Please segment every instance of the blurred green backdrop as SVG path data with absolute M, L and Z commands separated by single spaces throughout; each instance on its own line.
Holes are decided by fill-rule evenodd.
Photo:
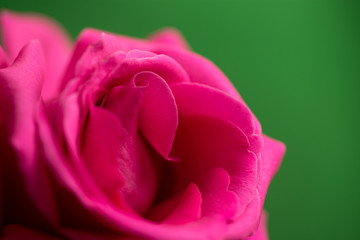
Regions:
M 56 19 L 67 29 L 73 38 L 85 27 L 89 26 L 131 36 L 143 37 L 160 28 L 170 26 L 178 28 L 185 36 L 193 50 L 209 58 L 219 66 L 235 85 L 262 124 L 265 133 L 286 143 L 287 153 L 281 168 L 270 187 L 265 206 L 269 214 L 269 232 L 271 240 L 338 239 L 359 239 L 360 193 L 360 160 L 359 155 L 360 91 L 360 1 L 301 0 L 209 1 L 150 1 L 146 0 L 120 1 L 56 1 L 0 0 L 0 7 L 12 10 L 40 12 Z

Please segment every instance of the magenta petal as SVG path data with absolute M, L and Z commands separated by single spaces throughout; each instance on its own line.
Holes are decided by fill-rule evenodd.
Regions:
M 285 151 L 285 146 L 280 142 L 263 135 L 264 142 L 264 146 L 261 152 L 262 165 L 261 165 L 259 182 L 257 188 L 257 196 L 245 209 L 244 213 L 231 224 L 229 225 L 228 236 L 237 237 L 245 237 L 250 234 L 255 232 L 259 222 L 265 198 L 266 193 L 271 180 L 273 176 L 276 172 L 280 164 Z
M 254 127 L 252 119 L 252 114 L 246 105 L 236 100 L 223 92 L 205 85 L 192 83 L 178 83 L 170 86 L 177 102 L 179 113 L 186 115 L 205 115 L 212 116 L 231 122 L 240 128 L 245 134 L 250 135 L 254 133 Z
M 2 47 L 0 45 L 0 69 L 9 66 L 10 62 L 10 61 L 7 55 L 4 51 Z
M 144 84 L 147 86 L 145 92 L 139 115 L 139 127 L 146 138 L 163 157 L 168 158 L 172 145 L 177 127 L 178 121 L 177 109 L 175 101 L 170 89 L 166 82 L 159 76 L 150 72 L 141 72 L 134 77 L 134 81 L 138 84 Z
M 130 78 L 137 73 L 144 71 L 149 71 L 154 73 L 158 75 L 164 79 L 168 83 L 189 82 L 189 77 L 185 70 L 173 59 L 165 55 L 154 55 L 150 52 L 137 50 L 135 49 L 127 53 L 126 59 L 115 68 L 112 73 L 108 77 L 112 82 L 111 86 L 120 84 L 124 82 Z
M 266 224 L 267 220 L 267 216 L 266 215 L 264 211 L 261 217 L 260 224 L 255 234 L 250 237 L 249 237 L 245 240 L 268 240 L 268 236 Z
M 203 176 L 209 169 L 220 167 L 225 169 L 230 176 L 229 190 L 237 195 L 236 215 L 240 214 L 250 201 L 254 198 L 257 182 L 257 168 L 258 162 L 254 153 L 248 151 L 249 145 L 246 135 L 236 126 L 230 122 L 225 121 L 214 117 L 197 115 L 184 115 L 179 111 L 180 117 L 179 124 L 174 143 L 172 154 L 173 157 L 181 160 L 177 166 L 178 173 L 177 176 L 177 183 L 181 189 L 182 183 L 193 182 L 197 184 L 208 178 Z
M 79 149 L 80 147 L 78 141 L 79 136 L 80 132 L 80 113 L 81 111 L 78 102 L 78 97 L 76 93 L 72 95 L 67 97 L 61 104 L 62 115 L 63 119 L 61 123 L 62 123 L 62 132 L 67 142 L 70 154 L 74 157 L 79 157 Z
M 258 187 L 261 204 L 262 206 L 264 203 L 265 197 L 267 190 L 272 178 L 278 169 L 279 167 L 285 152 L 285 145 L 282 143 L 265 135 L 263 135 L 264 142 L 264 146 L 261 152 L 262 163 L 259 183 Z
M 39 147 L 36 135 L 38 123 L 34 118 L 41 104 L 40 91 L 41 91 L 43 74 L 43 59 L 41 46 L 37 40 L 32 40 L 22 49 L 12 65 L 7 68 L 0 69 L 0 106 L 3 126 L 6 131 L 6 141 L 13 151 L 13 157 L 3 159 L 7 169 L 3 174 L 5 174 L 3 183 L 4 187 L 5 205 L 6 214 L 12 218 L 23 218 L 24 222 L 30 221 L 33 224 L 45 224 L 44 222 L 36 222 L 40 219 L 38 214 L 45 218 L 46 224 L 53 223 L 57 222 L 57 211 L 54 205 L 51 186 L 46 169 L 42 161 L 42 156 L 36 155 Z M 29 208 L 25 210 L 34 214 L 30 220 L 26 214 L 24 216 L 22 207 Z M 18 202 L 14 201 L 15 198 Z
M 260 199 L 257 190 L 256 192 L 256 196 L 255 197 L 249 204 L 245 209 L 241 215 L 231 223 L 228 226 L 228 231 L 226 235 L 227 239 L 243 239 L 254 233 L 257 229 L 261 214 L 262 208 L 260 201 Z
M 228 220 L 234 217 L 237 213 L 238 201 L 236 194 L 228 189 L 230 182 L 230 177 L 226 171 L 222 168 L 214 168 L 207 171 L 202 177 L 200 181 L 199 188 L 202 194 L 203 199 L 202 210 L 202 216 L 206 216 L 219 215 L 223 217 Z
M 81 33 L 77 39 L 77 40 L 73 49 L 74 49 L 64 76 L 61 82 L 60 87 L 62 89 L 64 89 L 66 85 L 75 75 L 75 69 L 79 60 L 88 47 L 90 45 L 100 40 L 101 38 L 101 32 L 96 30 L 90 29 L 86 29 L 81 32 Z
M 133 208 L 142 213 L 147 210 L 154 196 L 156 188 L 154 167 L 152 162 L 150 153 L 139 136 L 138 129 L 138 116 L 144 93 L 144 88 L 135 86 L 131 84 L 127 86 L 119 86 L 112 89 L 104 107 L 107 110 L 113 113 L 121 123 L 123 129 L 122 134 L 121 141 L 118 147 L 118 158 L 119 170 L 125 179 L 124 187 L 121 189 L 126 199 Z
M 125 86 L 119 86 L 112 88 L 108 95 L 107 99 L 106 99 L 103 107 L 117 116 L 122 125 L 129 133 L 133 134 L 137 133 L 139 113 L 141 104 L 142 104 L 145 90 L 145 88 L 143 87 L 134 86 L 133 84 L 129 84 Z
M 2 34 L 5 47 L 11 59 L 15 58 L 22 47 L 32 39 L 38 39 L 43 47 L 46 61 L 46 72 L 44 84 L 42 91 L 42 98 L 47 99 L 53 97 L 58 93 L 60 81 L 69 56 L 71 44 L 66 34 L 59 25 L 50 20 L 45 17 L 36 15 L 16 14 L 4 10 L 1 14 L 0 19 Z
M 118 150 L 121 140 L 121 125 L 116 116 L 101 108 L 94 107 L 90 111 L 83 139 L 82 156 L 89 170 L 95 181 L 106 194 L 111 197 L 116 191 L 120 190 L 124 183 L 124 180 L 120 173 L 117 158 Z
M 163 223 L 170 224 L 184 224 L 189 222 L 193 222 L 199 219 L 201 214 L 201 208 L 202 200 L 201 193 L 198 188 L 195 184 L 191 183 L 186 189 L 181 198 L 180 198 L 176 207 L 171 213 L 163 222 Z
M 62 238 L 58 237 L 52 236 L 49 234 L 41 232 L 35 229 L 31 229 L 31 228 L 20 225 L 12 224 L 8 224 L 10 225 L 3 226 L 1 230 L 1 239 L 4 240 L 17 240 L 21 239 L 34 240 L 59 240 Z
M 236 99 L 242 102 L 243 101 L 237 91 L 232 84 L 227 78 L 212 62 L 205 58 L 192 52 L 177 48 L 165 46 L 154 46 L 150 51 L 154 52 L 158 54 L 164 54 L 176 60 L 185 70 L 188 74 L 192 82 L 204 84 L 218 89 L 226 93 Z
M 190 83 L 180 83 L 176 84 L 171 84 L 172 91 L 177 103 L 179 114 L 190 115 L 204 115 L 216 117 L 224 121 L 229 121 L 239 127 L 247 136 L 250 143 L 250 150 L 254 152 L 258 152 L 262 146 L 262 141 L 261 137 L 257 132 L 257 125 L 254 120 L 254 116 L 246 105 L 223 92 L 217 89 L 202 84 Z
M 33 40 L 21 50 L 18 56 L 11 67 L 0 69 L 0 86 L 1 110 L 6 110 L 1 114 L 5 114 L 8 119 L 7 127 L 12 133 L 12 142 L 15 148 L 22 152 L 26 157 L 33 157 L 35 152 L 34 139 L 34 133 L 35 129 L 33 124 L 33 117 L 35 108 L 40 101 L 40 95 L 42 84 L 44 67 L 43 62 L 42 50 L 38 41 Z
M 77 39 L 71 59 L 64 77 L 62 81 L 61 88 L 64 89 L 69 80 L 70 80 L 74 77 L 79 64 L 79 60 L 83 58 L 84 52 L 97 50 L 98 54 L 97 59 L 99 59 L 99 56 L 105 57 L 115 52 L 120 51 L 127 52 L 134 49 L 138 49 L 145 50 L 149 49 L 148 44 L 141 40 L 113 34 L 103 32 L 103 31 L 88 28 L 88 29 L 83 30 Z M 88 48 L 94 48 L 92 50 Z M 82 68 L 86 68 L 83 65 Z
M 175 29 L 171 28 L 165 28 L 151 35 L 150 38 L 151 42 L 169 45 L 179 47 L 185 49 L 189 49 L 189 47 L 180 32 Z

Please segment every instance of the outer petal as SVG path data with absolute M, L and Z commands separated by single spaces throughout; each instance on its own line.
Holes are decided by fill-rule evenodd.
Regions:
M 223 91 L 239 101 L 243 102 L 240 96 L 232 84 L 227 78 L 212 62 L 201 56 L 189 51 L 184 50 L 179 48 L 175 48 L 164 45 L 154 45 L 150 51 L 152 51 L 158 54 L 164 54 L 174 59 L 185 69 L 189 76 L 192 82 L 201 83 L 218 89 Z
M 0 45 L 0 69 L 6 67 L 10 64 L 10 61 L 7 55 L 4 51 Z
M 84 53 L 88 47 L 90 45 L 100 40 L 101 36 L 101 32 L 96 30 L 88 29 L 86 29 L 82 31 L 75 44 L 74 49 L 64 76 L 62 80 L 61 79 L 60 89 L 63 90 L 69 81 L 70 80 L 75 76 L 75 71 L 77 64 L 77 63 Z
M 40 103 L 40 93 L 42 84 L 43 68 L 43 60 L 41 47 L 38 41 L 32 40 L 20 51 L 19 55 L 11 66 L 0 70 L 0 114 L 3 118 L 1 128 L 7 132 L 1 138 L 6 143 L 0 146 L 2 148 L 7 145 L 8 149 L 4 153 L 1 157 L 1 164 L 4 169 L 3 173 L 4 201 L 5 218 L 9 221 L 14 221 L 43 226 L 56 222 L 57 216 L 56 208 L 53 205 L 52 191 L 46 170 L 41 161 L 41 156 L 36 155 L 38 148 L 36 134 L 37 127 L 34 118 Z M 29 214 L 22 214 L 26 212 Z
M 166 28 L 156 32 L 150 36 L 151 43 L 152 42 L 162 44 L 169 45 L 173 47 L 177 47 L 185 49 L 189 49 L 189 47 L 188 45 L 183 37 L 180 32 L 179 33 L 176 29 L 170 28 Z
M 179 83 L 170 85 L 174 95 L 178 106 L 179 112 L 189 115 L 202 115 L 213 116 L 227 122 L 230 122 L 237 126 L 247 135 L 250 145 L 252 151 L 258 152 L 262 145 L 262 141 L 257 132 L 257 126 L 254 120 L 254 116 L 246 105 L 223 92 L 203 84 L 191 83 Z
M 4 226 L 1 230 L 1 239 L 6 240 L 17 240 L 21 239 L 34 240 L 59 240 L 62 238 L 53 236 L 24 226 L 19 225 L 11 224 Z
M 256 231 L 260 218 L 267 190 L 271 180 L 274 175 L 279 167 L 285 151 L 285 145 L 280 142 L 263 135 L 264 142 L 264 146 L 261 152 L 262 160 L 262 164 L 260 172 L 260 177 L 259 182 L 257 187 L 257 191 L 258 195 L 247 207 L 242 215 L 231 224 L 229 226 L 227 237 L 229 239 L 236 239 L 240 237 L 243 238 Z
M 46 61 L 46 72 L 44 85 L 42 91 L 42 95 L 45 100 L 53 97 L 58 91 L 60 81 L 64 68 L 69 56 L 70 50 L 70 42 L 67 36 L 61 28 L 57 24 L 43 16 L 33 15 L 17 14 L 6 11 L 2 11 L 0 18 L 0 21 L 3 40 L 5 46 L 11 59 L 15 58 L 22 47 L 29 41 L 33 39 L 38 39 L 43 47 Z
M 258 186 L 259 194 L 262 206 L 263 206 L 267 190 L 271 180 L 277 171 L 279 167 L 285 152 L 285 145 L 278 141 L 267 136 L 263 135 L 264 142 L 264 146 L 261 152 L 262 162 L 261 170 L 260 179 Z
M 267 219 L 267 215 L 263 212 L 260 222 L 260 224 L 256 233 L 250 237 L 249 237 L 245 240 L 268 240 L 268 235 L 266 225 Z

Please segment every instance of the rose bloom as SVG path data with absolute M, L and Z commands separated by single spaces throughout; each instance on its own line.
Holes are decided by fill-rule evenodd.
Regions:
M 0 49 L 0 109 L 1 207 L 2 239 L 230 239 L 267 239 L 262 210 L 267 189 L 271 179 L 279 167 L 285 148 L 283 144 L 262 134 L 260 124 L 225 75 L 210 61 L 192 52 L 178 32 L 168 29 L 159 32 L 144 40 L 122 36 L 86 28 L 73 45 L 59 26 L 47 18 L 36 15 L 24 15 L 3 11 L 1 15 L 1 31 L 5 50 Z

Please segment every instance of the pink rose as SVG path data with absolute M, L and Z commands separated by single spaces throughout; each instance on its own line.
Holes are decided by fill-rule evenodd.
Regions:
M 1 29 L 6 52 L 0 49 L 0 95 L 1 215 L 3 239 L 218 239 L 266 239 L 266 234 L 262 223 L 257 233 L 267 188 L 284 155 L 284 145 L 262 134 L 260 124 L 222 72 L 210 61 L 190 51 L 186 43 L 175 30 L 163 30 L 145 41 L 86 28 L 80 35 L 73 46 L 59 26 L 44 17 L 16 14 L 4 11 L 1 15 Z

